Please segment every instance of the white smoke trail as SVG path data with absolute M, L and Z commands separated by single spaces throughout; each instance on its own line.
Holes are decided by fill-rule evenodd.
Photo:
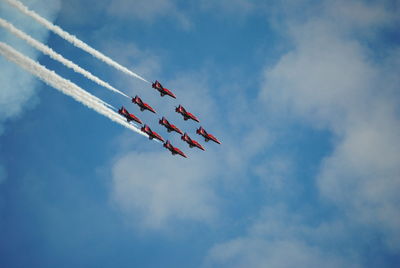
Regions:
M 127 128 L 147 137 L 145 133 L 141 132 L 138 128 L 128 123 L 118 114 L 109 108 L 103 105 L 103 101 L 92 95 L 75 84 L 68 80 L 63 78 L 54 72 L 25 56 L 3 42 L 0 42 L 0 54 L 7 58 L 10 61 L 18 65 L 22 68 L 41 79 L 42 81 L 65 94 L 73 98 L 77 101 L 92 109 Z
M 116 89 L 110 85 L 79 66 L 56 52 L 49 47 L 42 43 L 34 39 L 30 36 L 13 26 L 12 24 L 1 18 L 0 19 L 0 26 L 6 29 L 13 34 L 19 38 L 25 41 L 30 45 L 55 60 L 58 61 L 67 67 L 72 69 L 76 72 L 81 74 L 87 78 L 100 85 L 104 87 L 121 95 L 130 99 L 126 94 Z
M 16 8 L 23 13 L 29 16 L 41 24 L 61 37 L 75 46 L 83 50 L 102 61 L 115 68 L 127 74 L 137 78 L 145 82 L 150 83 L 150 82 L 142 77 L 116 62 L 95 49 L 91 47 L 76 37 L 70 34 L 52 23 L 33 11 L 28 9 L 24 4 L 17 0 L 2 0 L 7 2 L 11 5 Z

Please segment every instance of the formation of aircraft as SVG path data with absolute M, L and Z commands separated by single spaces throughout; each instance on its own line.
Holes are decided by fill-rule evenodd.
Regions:
M 169 122 L 164 116 L 159 120 L 159 124 L 165 127 L 168 133 L 175 132 L 181 135 L 181 140 L 187 143 L 190 148 L 196 147 L 201 150 L 205 151 L 204 147 L 198 142 L 190 137 L 186 132 L 184 133 L 177 127 Z M 173 156 L 178 154 L 183 157 L 188 158 L 179 148 L 175 147 L 171 144 L 169 140 L 164 141 L 164 138 L 156 132 L 151 129 L 146 123 L 141 127 L 141 131 L 147 134 L 150 140 L 155 139 L 163 142 L 163 146 L 170 151 Z M 124 117 L 128 122 L 134 121 L 140 124 L 143 124 L 141 120 L 133 114 L 129 113 L 127 109 L 123 105 L 117 112 Z M 191 113 L 186 110 L 181 104 L 174 110 L 178 113 L 182 115 L 184 120 L 186 121 L 190 119 L 199 123 L 199 119 Z M 148 110 L 153 113 L 157 112 L 148 104 L 143 101 L 138 95 L 132 98 L 132 103 L 138 105 L 141 111 Z M 221 144 L 221 143 L 216 137 L 209 133 L 202 127 L 200 126 L 196 131 L 197 134 L 202 136 L 205 140 L 207 142 L 211 140 L 216 143 Z M 174 98 L 177 98 L 171 91 L 163 87 L 160 82 L 156 80 L 152 85 L 153 88 L 159 91 L 161 96 L 169 95 Z
M 199 122 L 199 121 L 196 116 L 195 116 L 191 113 L 187 112 L 185 108 L 181 105 L 177 106 L 179 107 L 176 107 L 175 111 L 178 113 L 182 114 L 183 117 L 185 121 L 189 119 L 193 120 L 197 122 Z
M 134 121 L 140 124 L 143 124 L 141 120 L 139 118 L 132 114 L 128 112 L 128 111 L 123 105 L 118 111 L 118 113 L 122 115 L 124 117 L 125 117 L 128 122 L 133 121 Z
M 133 103 L 137 104 L 140 108 L 141 111 L 148 110 L 153 113 L 157 113 L 156 112 L 151 106 L 146 103 L 144 103 L 141 99 L 141 98 L 136 95 L 133 99 L 132 97 L 132 103 Z
M 172 154 L 173 155 L 174 155 L 178 154 L 186 158 L 188 157 L 181 151 L 181 150 L 176 147 L 172 146 L 172 145 L 169 141 L 168 139 L 164 144 L 163 146 L 169 150 Z
M 166 95 L 172 96 L 171 97 L 176 99 L 176 96 L 169 90 L 165 88 L 161 85 L 161 83 L 156 80 L 153 84 L 152 82 L 152 87 L 160 92 L 160 94 L 162 97 Z
M 160 124 L 166 127 L 168 132 L 174 131 L 182 135 L 183 134 L 181 130 L 174 125 L 169 123 L 169 122 L 165 117 L 161 117 L 163 118 L 159 120 L 159 124 Z
M 196 141 L 190 138 L 187 133 L 183 133 L 185 134 L 181 136 L 181 139 L 187 143 L 188 143 L 189 147 L 191 148 L 196 147 L 204 151 L 205 150 L 202 145 L 201 145 Z

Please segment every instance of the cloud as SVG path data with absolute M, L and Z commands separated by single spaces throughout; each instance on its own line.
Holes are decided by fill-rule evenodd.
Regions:
M 365 121 L 347 128 L 346 133 L 331 156 L 325 159 L 318 178 L 318 182 L 321 194 L 345 210 L 351 220 L 363 225 L 370 225 L 383 234 L 388 246 L 396 251 L 400 250 L 400 210 L 399 206 L 400 198 L 396 190 L 400 188 L 400 146 L 397 141 L 400 134 L 399 120 L 390 112 L 382 112 L 374 109 L 370 115 L 374 118 L 360 118 Z
M 303 243 L 303 241 L 293 240 L 289 240 L 269 241 L 256 238 L 240 238 L 217 246 L 212 249 L 207 261 L 206 267 L 255 267 L 253 268 L 262 267 L 327 267 L 361 267 L 348 261 L 338 256 L 328 254 L 320 249 Z
M 246 234 L 240 237 L 218 244 L 211 248 L 208 255 L 205 260 L 204 267 L 316 267 L 359 267 L 357 258 L 353 256 L 351 252 L 342 252 L 333 248 L 332 245 L 321 243 L 321 241 L 334 238 L 337 232 L 342 230 L 340 225 L 320 226 L 312 228 L 303 224 L 304 218 L 300 213 L 289 212 L 284 206 L 279 205 L 264 209 L 258 219 L 248 229 Z
M 29 74 L 24 71 L 17 66 L 7 61 L 1 56 L 0 61 L 1 72 L 0 73 L 0 84 L 2 88 L 0 95 L 0 135 L 3 129 L 2 122 L 16 117 L 38 102 L 34 97 L 36 92 L 37 80 Z M 19 28 L 31 34 L 37 39 L 42 41 L 46 39 L 48 33 L 46 29 L 35 23 L 25 16 L 21 14 L 4 2 L 0 2 L 0 15 L 14 24 Z M 24 1 L 25 4 L 38 12 L 48 18 L 54 18 L 58 11 L 60 6 L 59 1 L 47 1 L 32 0 L 28 1 Z M 35 59 L 40 53 L 34 50 L 22 41 L 17 39 L 4 30 L 2 30 L 1 40 L 11 45 L 20 51 Z
M 399 104 L 398 93 L 395 93 L 400 84 L 395 74 L 400 67 L 398 63 L 398 48 L 376 53 L 366 45 L 365 40 L 380 49 L 380 33 L 376 31 L 388 26 L 396 20 L 392 12 L 383 5 L 378 6 L 367 4 L 361 1 L 354 1 L 341 5 L 327 3 L 321 13 L 310 18 L 303 24 L 288 24 L 288 32 L 294 48 L 287 53 L 273 66 L 265 71 L 265 85 L 259 96 L 267 103 L 274 101 L 274 107 L 278 110 L 285 106 L 292 115 L 299 117 L 311 126 L 330 130 L 335 136 L 333 153 L 324 160 L 316 180 L 321 196 L 325 198 L 347 213 L 349 221 L 354 221 L 361 225 L 373 226 L 377 232 L 382 234 L 389 247 L 397 251 L 400 247 L 400 206 L 400 197 L 393 192 L 400 187 L 400 146 L 397 140 L 400 136 L 399 119 L 397 108 Z
M 164 152 L 130 153 L 119 158 L 113 168 L 113 199 L 123 212 L 134 219 L 138 226 L 147 229 L 164 229 L 180 221 L 193 222 L 212 222 L 217 212 L 218 199 L 213 190 L 209 186 L 214 178 L 216 163 L 201 157 L 197 154 L 192 155 L 190 159 L 183 159 Z
M 395 14 L 391 11 L 389 2 L 384 2 L 376 3 L 372 2 L 368 3 L 364 1 L 355 0 L 351 1 L 328 1 L 324 2 L 324 9 L 326 13 L 325 19 L 327 19 L 342 31 L 347 31 L 349 30 L 355 33 L 354 31 L 360 31 L 368 30 L 368 32 L 372 32 L 378 30 L 379 28 L 389 26 L 393 21 L 398 19 Z

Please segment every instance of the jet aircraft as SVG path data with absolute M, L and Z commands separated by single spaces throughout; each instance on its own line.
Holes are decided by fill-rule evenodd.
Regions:
M 159 134 L 154 131 L 153 132 L 149 126 L 145 124 L 141 129 L 142 132 L 146 133 L 149 137 L 150 141 L 151 140 L 154 138 L 159 140 L 163 142 L 164 142 L 164 140 Z
M 160 124 L 166 127 L 168 132 L 174 131 L 182 135 L 183 134 L 181 130 L 174 125 L 170 123 L 169 122 L 165 117 L 161 117 L 163 118 L 159 120 L 159 124 Z
M 205 129 L 200 126 L 199 129 L 196 130 L 196 133 L 204 137 L 205 138 L 205 142 L 208 142 L 210 140 L 214 141 L 216 143 L 221 144 L 221 143 L 217 138 L 212 135 L 208 133 L 207 132 Z
M 118 110 L 118 113 L 125 117 L 129 123 L 131 121 L 136 121 L 137 123 L 142 124 L 142 121 L 134 115 L 129 113 L 127 109 L 123 106 Z
M 164 95 L 168 95 L 172 97 L 172 98 L 176 98 L 176 96 L 169 90 L 165 88 L 161 85 L 161 83 L 156 80 L 153 84 L 152 82 L 152 87 L 160 92 L 160 94 L 163 98 Z
M 137 104 L 140 108 L 141 111 L 148 110 L 151 112 L 156 113 L 156 112 L 151 106 L 146 103 L 144 103 L 141 99 L 141 98 L 136 95 L 133 99 L 132 97 L 132 103 L 133 103 Z
M 164 144 L 163 146 L 169 150 L 172 154 L 173 155 L 179 154 L 180 155 L 186 158 L 188 157 L 181 151 L 181 150 L 177 148 L 172 146 L 172 145 L 169 141 L 168 139 Z
M 196 141 L 190 138 L 187 133 L 183 133 L 185 134 L 181 136 L 181 139 L 187 143 L 188 143 L 190 148 L 196 147 L 204 151 L 205 150 L 202 145 L 201 145 Z
M 189 119 L 191 119 L 197 122 L 199 122 L 199 121 L 196 116 L 195 116 L 191 113 L 187 112 L 185 108 L 181 105 L 177 106 L 179 107 L 176 107 L 175 111 L 178 113 L 182 114 L 183 117 L 185 121 Z

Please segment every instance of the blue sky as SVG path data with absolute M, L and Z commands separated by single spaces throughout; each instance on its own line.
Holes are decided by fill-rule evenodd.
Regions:
M 97 85 L 36 51 L 1 28 L 0 41 L 8 44 L 116 107 L 123 105 L 189 155 L 189 159 L 173 157 L 160 145 L 120 126 L 48 86 L 1 56 L 0 63 L 0 267 L 340 267 L 398 267 L 400 263 L 400 147 L 399 76 L 400 62 L 399 15 L 400 2 L 395 0 L 375 1 L 289 1 L 202 0 L 197 1 L 159 0 L 87 0 L 23 0 L 27 6 L 103 53 L 148 79 L 157 79 L 177 94 L 177 100 L 162 98 L 145 83 L 121 73 L 68 43 L 1 1 L 0 16 L 130 96 L 138 95 L 156 109 L 159 115 L 142 112 L 127 100 Z M 172 109 L 181 103 L 200 118 L 202 125 L 222 141 L 222 145 L 206 144 L 206 152 L 192 150 L 175 135 L 169 135 L 157 122 L 162 115 L 203 143 L 195 133 L 198 123 L 184 121 Z

